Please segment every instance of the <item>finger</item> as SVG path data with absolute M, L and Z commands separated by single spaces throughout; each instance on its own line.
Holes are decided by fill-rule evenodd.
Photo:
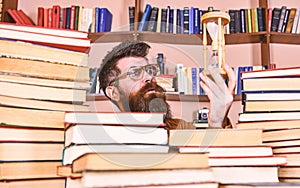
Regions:
M 223 67 L 224 69 L 227 74 L 228 78 L 228 86 L 227 86 L 229 91 L 233 94 L 234 91 L 236 86 L 236 77 L 234 72 L 231 67 L 230 67 L 226 64 L 225 63 Z

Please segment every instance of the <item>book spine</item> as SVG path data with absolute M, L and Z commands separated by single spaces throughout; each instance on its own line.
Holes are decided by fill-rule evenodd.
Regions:
M 152 6 L 150 4 L 146 4 L 144 12 L 139 24 L 138 30 L 141 31 L 145 31 L 147 26 L 147 22 L 149 21 L 150 13 L 151 15 Z
M 52 15 L 53 18 L 52 19 L 52 24 L 53 28 L 59 28 L 60 16 L 61 11 L 59 10 L 61 9 L 59 5 L 53 5 L 52 10 L 53 8 Z
M 184 20 L 183 25 L 183 32 L 184 34 L 188 34 L 189 32 L 189 7 L 184 7 L 183 12 L 183 17 L 184 15 L 183 20 Z
M 296 11 L 293 24 L 291 33 L 294 33 L 295 34 L 297 30 L 297 27 L 299 23 L 300 9 L 300 8 L 296 8 Z
M 265 31 L 265 9 L 261 7 L 257 7 L 257 18 L 258 22 L 257 20 L 258 26 L 258 32 L 263 31 Z
M 229 28 L 229 32 L 231 33 L 235 33 L 235 10 L 231 9 L 228 11 L 230 17 Z
M 162 11 L 161 16 L 161 28 L 160 32 L 164 32 L 163 33 L 167 32 L 167 9 L 163 8 L 160 10 Z
M 189 34 L 195 34 L 193 33 L 194 31 L 194 7 L 190 7 L 189 12 Z
M 282 32 L 282 29 L 285 16 L 285 13 L 287 9 L 287 6 L 282 6 L 280 10 L 279 22 L 278 25 L 277 32 Z
M 161 31 L 161 23 L 162 13 L 162 9 L 160 8 L 158 8 L 157 18 L 156 25 L 156 30 L 154 31 L 159 32 Z
M 171 8 L 169 10 L 169 17 L 168 22 L 169 20 L 168 27 L 168 33 L 173 33 L 173 21 L 174 17 L 173 19 L 174 14 L 174 10 L 175 9 Z
M 158 15 L 158 7 L 152 7 L 151 13 L 149 19 L 147 26 L 147 29 L 145 30 L 150 31 L 155 31 L 156 29 L 156 23 Z
M 296 8 L 291 8 L 289 14 L 287 22 L 286 30 L 284 31 L 287 33 L 291 33 L 295 17 L 296 12 Z
M 240 21 L 241 25 L 241 33 L 246 33 L 246 22 L 245 9 L 240 9 L 240 17 L 241 23 Z
M 44 7 L 38 7 L 37 20 L 37 25 L 42 27 L 43 25 L 44 27 Z
M 199 8 L 194 8 L 194 29 L 193 33 L 196 34 L 200 34 L 200 21 Z
M 280 18 L 280 12 L 281 12 L 280 8 L 273 8 L 272 13 L 271 29 L 271 31 L 276 32 L 278 31 L 278 29 Z
M 135 8 L 134 6 L 130 6 L 128 7 L 129 19 L 129 29 L 130 31 L 134 31 L 134 22 Z
M 285 32 L 286 30 L 287 25 L 290 11 L 290 9 L 286 9 L 284 18 L 281 30 L 281 32 Z

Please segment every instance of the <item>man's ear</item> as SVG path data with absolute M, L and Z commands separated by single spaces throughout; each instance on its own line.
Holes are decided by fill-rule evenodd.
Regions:
M 120 99 L 120 94 L 117 88 L 113 86 L 107 86 L 106 89 L 106 93 L 111 99 L 115 101 L 119 101 Z

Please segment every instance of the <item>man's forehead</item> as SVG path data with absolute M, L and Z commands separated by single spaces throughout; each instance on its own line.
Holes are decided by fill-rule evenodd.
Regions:
M 144 57 L 125 57 L 121 59 L 117 62 L 117 67 L 121 70 L 126 70 L 131 67 L 134 66 L 139 66 L 146 65 L 147 63 Z

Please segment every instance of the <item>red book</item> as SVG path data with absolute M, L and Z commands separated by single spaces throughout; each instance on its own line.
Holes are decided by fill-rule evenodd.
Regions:
M 70 22 L 70 29 L 74 30 L 75 28 L 75 20 L 76 10 L 76 6 L 74 5 L 71 6 Z
M 53 20 L 52 15 L 53 17 L 52 12 L 53 12 L 52 8 L 48 8 L 48 12 L 47 10 L 48 15 L 48 19 L 47 20 L 48 24 L 48 28 L 53 28 L 52 23 L 52 18 Z
M 60 10 L 62 8 L 58 5 L 53 5 L 52 10 L 52 28 L 59 28 L 60 14 Z
M 48 28 L 48 15 L 49 17 L 48 11 L 49 13 L 48 8 L 46 8 L 44 9 L 43 20 L 43 26 L 46 28 Z
M 38 26 L 44 26 L 44 8 L 42 7 L 38 7 L 37 23 Z
M 90 46 L 90 39 L 86 37 L 86 38 L 77 38 L 74 36 L 86 36 L 87 33 L 76 31 L 71 31 L 63 29 L 53 29 L 41 27 L 33 26 L 21 26 L 13 24 L 0 23 L 0 37 L 10 39 L 17 40 L 34 43 L 54 47 L 71 50 L 81 52 L 85 52 L 85 53 L 89 50 Z M 57 33 L 58 35 L 53 34 Z M 73 38 L 72 36 L 73 33 Z
M 7 11 L 8 13 L 12 18 L 15 22 L 16 24 L 23 25 L 23 22 L 20 17 L 17 13 L 17 11 L 12 9 L 8 9 Z
M 23 21 L 25 25 L 36 25 L 34 23 L 29 16 L 25 14 L 25 13 L 22 9 L 18 9 L 20 10 L 17 10 L 17 12 L 19 16 Z

